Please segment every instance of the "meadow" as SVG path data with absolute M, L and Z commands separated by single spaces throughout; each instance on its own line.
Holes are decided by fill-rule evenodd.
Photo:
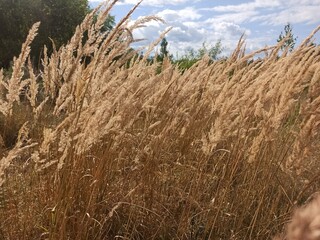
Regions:
M 40 69 L 34 69 L 29 58 L 30 46 L 37 33 L 39 22 L 32 27 L 18 57 L 14 59 L 12 71 L 0 70 L 0 239 L 271 239 L 276 237 L 283 240 L 294 209 L 311 201 L 320 187 L 319 147 L 320 107 L 320 47 L 314 44 L 312 39 L 318 28 L 292 52 L 280 49 L 284 42 L 252 53 L 245 53 L 245 39 L 240 39 L 235 51 L 226 59 L 215 61 L 205 57 L 183 72 L 166 58 L 163 63 L 153 63 L 147 60 L 166 33 L 159 36 L 159 40 L 148 47 L 143 56 L 137 56 L 140 50 L 130 51 L 133 41 L 132 32 L 150 21 L 163 21 L 155 16 L 144 17 L 129 25 L 129 18 L 135 8 L 124 17 L 110 33 L 102 33 L 100 30 L 112 7 L 111 3 L 94 19 L 97 10 L 87 16 L 68 43 L 49 55 L 45 48 Z M 288 235 L 286 239 L 300 239 Z

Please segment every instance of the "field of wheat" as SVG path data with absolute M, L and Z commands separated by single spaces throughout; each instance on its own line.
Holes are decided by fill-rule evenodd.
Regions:
M 166 58 L 162 64 L 151 63 L 148 58 L 163 35 L 140 56 L 129 47 L 134 41 L 131 32 L 151 21 L 163 21 L 155 16 L 141 18 L 133 24 L 128 20 L 134 9 L 109 33 L 99 31 L 114 4 L 107 4 L 95 22 L 93 11 L 78 27 L 69 43 L 49 54 L 45 48 L 39 71 L 34 69 L 29 58 L 30 46 L 37 33 L 38 22 L 32 27 L 19 55 L 14 61 L 12 72 L 0 70 L 0 239 L 271 239 L 276 236 L 284 240 L 287 225 L 296 207 L 306 203 L 319 191 L 320 183 L 319 147 L 320 113 L 320 47 L 311 42 L 317 29 L 291 53 L 280 50 L 283 43 L 249 54 L 245 51 L 245 41 L 240 39 L 238 46 L 229 58 L 213 62 L 205 57 L 183 73 Z M 301 239 L 292 235 L 285 239 Z

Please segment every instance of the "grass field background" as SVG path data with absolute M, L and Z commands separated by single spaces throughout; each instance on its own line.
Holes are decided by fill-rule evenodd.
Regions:
M 37 33 L 38 23 L 33 26 L 19 56 L 14 61 L 12 71 L 0 71 L 0 233 L 0 239 L 270 239 L 284 231 L 294 209 L 310 200 L 320 188 L 319 150 L 320 98 L 320 48 L 310 41 L 317 30 L 291 53 L 280 49 L 283 43 L 251 53 L 245 52 L 245 41 L 241 39 L 233 54 L 226 59 L 215 61 L 205 57 L 183 73 L 166 58 L 163 63 L 151 63 L 148 58 L 165 33 L 140 56 L 130 49 L 132 31 L 150 21 L 162 21 L 154 16 L 141 18 L 134 24 L 127 24 L 131 11 L 109 34 L 99 31 L 112 6 L 107 6 L 94 24 L 93 11 L 77 29 L 69 43 L 49 55 L 45 50 L 41 68 L 36 71 L 28 58 L 31 44 Z

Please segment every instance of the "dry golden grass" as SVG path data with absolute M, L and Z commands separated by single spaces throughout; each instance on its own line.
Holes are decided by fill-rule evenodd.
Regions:
M 298 240 L 302 239 L 309 240 L 315 240 L 320 239 L 320 196 L 318 195 L 314 200 L 305 207 L 297 210 L 294 215 L 291 223 L 289 224 L 288 229 L 288 240 Z
M 143 58 L 137 57 L 135 51 L 128 51 L 133 40 L 131 32 L 148 21 L 162 21 L 155 17 L 147 17 L 132 25 L 128 22 L 131 12 L 107 35 L 98 31 L 115 2 L 109 2 L 94 25 L 93 18 L 94 12 L 86 17 L 68 44 L 55 50 L 50 57 L 45 52 L 40 73 L 36 73 L 28 61 L 29 46 L 36 33 L 38 23 L 32 28 L 19 57 L 15 61 L 12 75 L 6 78 L 0 71 L 0 135 L 4 143 L 0 143 L 0 239 L 269 239 L 284 230 L 293 210 L 320 188 L 319 150 L 320 48 L 307 40 L 291 54 L 279 53 L 281 44 L 246 56 L 242 39 L 229 59 L 212 63 L 205 57 L 183 74 L 166 59 L 159 74 L 159 65 L 148 63 L 147 58 L 156 43 L 152 45 Z M 260 60 L 254 57 L 263 51 L 267 55 Z

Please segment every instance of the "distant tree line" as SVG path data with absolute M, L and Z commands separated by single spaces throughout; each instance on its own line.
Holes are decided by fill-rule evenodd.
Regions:
M 184 71 L 192 66 L 206 55 L 210 58 L 212 62 L 224 58 L 219 55 L 225 50 L 220 39 L 212 46 L 208 46 L 204 41 L 201 48 L 197 49 L 191 48 L 187 49 L 183 55 L 174 59 L 172 54 L 169 53 L 168 48 L 168 42 L 165 37 L 160 44 L 160 52 L 157 57 L 157 62 L 162 62 L 166 56 L 172 63 L 177 64 L 180 70 Z M 297 40 L 293 33 L 293 28 L 291 24 L 287 23 L 284 27 L 284 31 L 280 33 L 279 38 L 278 36 L 277 42 L 281 42 L 284 38 L 285 39 L 283 44 L 281 48 L 283 50 L 288 49 L 289 52 L 293 51 L 295 45 Z
M 191 48 L 186 49 L 184 54 L 175 58 L 170 53 L 168 49 L 168 42 L 166 38 L 163 38 L 160 44 L 160 50 L 158 54 L 155 59 L 151 58 L 150 61 L 154 62 L 154 61 L 162 63 L 165 58 L 170 59 L 168 60 L 172 62 L 170 63 L 176 64 L 179 68 L 180 70 L 184 71 L 192 66 L 206 55 L 211 59 L 211 61 L 217 60 L 219 59 L 219 55 L 223 52 L 223 47 L 220 39 L 212 46 L 208 47 L 206 43 L 205 42 L 203 43 L 201 48 L 197 49 Z

